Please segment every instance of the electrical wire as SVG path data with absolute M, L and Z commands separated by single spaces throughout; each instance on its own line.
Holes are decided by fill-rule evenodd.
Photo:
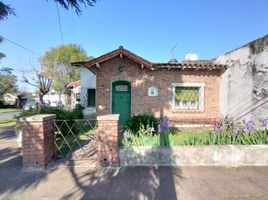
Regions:
M 22 48 L 27 51 L 31 52 L 33 54 L 37 55 L 39 58 L 40 54 L 38 53 L 37 53 L 34 51 L 26 47 L 25 47 L 22 45 L 18 43 L 7 38 L 3 36 L 0 36 L 0 37 L 9 42 L 21 48 Z
M 62 30 L 62 26 L 59 12 L 58 3 L 56 2 L 57 13 L 59 25 L 60 33 L 61 37 L 62 45 L 64 45 L 63 35 Z

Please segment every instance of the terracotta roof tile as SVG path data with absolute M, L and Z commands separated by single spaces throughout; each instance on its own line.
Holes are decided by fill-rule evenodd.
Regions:
M 149 69 L 185 69 L 208 70 L 223 69 L 223 70 L 227 68 L 227 65 L 216 64 L 211 61 L 207 60 L 186 61 L 176 62 L 152 62 L 148 61 L 141 57 L 127 50 L 122 47 L 119 47 L 119 48 L 92 60 L 72 63 L 73 66 L 80 66 L 88 68 L 105 61 L 115 57 L 121 55 L 125 56 L 139 63 L 145 67 Z
M 70 83 L 65 87 L 69 88 L 73 88 L 78 86 L 82 83 L 81 82 L 79 79 L 78 81 L 75 81 Z

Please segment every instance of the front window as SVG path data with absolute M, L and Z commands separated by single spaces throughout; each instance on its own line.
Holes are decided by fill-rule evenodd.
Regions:
M 203 111 L 204 109 L 204 84 L 190 83 L 174 83 L 173 86 L 173 108 L 177 110 L 198 110 Z

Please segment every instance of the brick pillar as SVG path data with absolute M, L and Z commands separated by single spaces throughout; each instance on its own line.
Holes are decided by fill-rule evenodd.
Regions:
M 98 126 L 98 132 L 97 130 L 98 138 L 98 154 L 100 162 L 102 166 L 119 166 L 119 153 L 118 134 L 118 130 L 119 132 L 118 126 L 119 114 L 113 114 L 109 115 L 97 116 Z
M 22 134 L 22 141 L 23 163 L 23 168 L 34 167 L 46 167 L 49 161 L 50 161 L 55 157 L 56 151 L 56 147 L 54 143 L 54 124 L 53 120 L 56 118 L 56 114 L 48 114 L 44 115 L 36 115 L 29 117 L 20 119 Z

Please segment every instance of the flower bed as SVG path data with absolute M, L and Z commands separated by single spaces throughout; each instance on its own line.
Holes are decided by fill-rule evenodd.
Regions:
M 261 120 L 262 126 L 260 129 L 256 129 L 253 121 L 236 121 L 229 118 L 226 118 L 219 123 L 213 125 L 213 130 L 197 131 L 183 131 L 173 130 L 168 127 L 168 118 L 164 117 L 160 122 L 158 130 L 156 130 L 152 125 L 151 127 L 149 123 L 145 126 L 141 124 L 139 130 L 134 133 L 130 130 L 125 130 L 120 134 L 120 138 L 119 143 L 121 147 L 142 146 L 173 146 L 186 145 L 184 146 L 193 145 L 253 145 L 268 144 L 268 118 L 263 119 Z

